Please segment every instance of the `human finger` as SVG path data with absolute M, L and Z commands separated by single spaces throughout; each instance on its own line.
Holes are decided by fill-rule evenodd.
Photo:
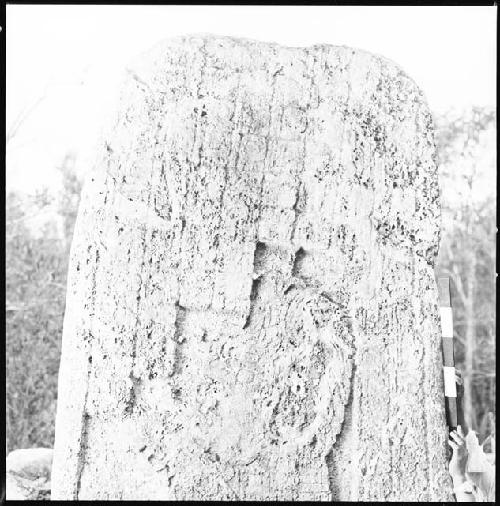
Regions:
M 451 448 L 455 451 L 458 451 L 458 445 L 454 442 L 452 440 L 448 440 L 448 443 Z
M 464 439 L 455 431 L 454 431 L 450 433 L 450 438 L 453 440 L 460 446 L 464 444 Z

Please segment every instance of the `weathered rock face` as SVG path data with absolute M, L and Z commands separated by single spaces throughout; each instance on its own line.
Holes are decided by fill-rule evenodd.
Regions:
M 9 453 L 6 459 L 6 500 L 50 500 L 52 455 L 54 450 L 45 448 L 34 448 L 32 449 L 21 449 L 15 450 Z
M 320 46 L 304 49 L 219 37 L 178 38 L 159 45 L 130 70 L 122 98 L 122 105 L 84 190 L 72 247 L 60 374 L 52 498 L 129 499 L 451 500 L 445 455 L 446 442 L 437 301 L 433 265 L 438 246 L 440 212 L 431 118 L 421 92 L 399 68 L 382 58 L 344 47 Z

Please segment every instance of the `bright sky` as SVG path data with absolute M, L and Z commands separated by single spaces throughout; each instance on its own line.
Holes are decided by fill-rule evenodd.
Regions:
M 197 6 L 7 5 L 7 27 L 0 35 L 7 37 L 7 130 L 18 115 L 44 97 L 21 127 L 18 134 L 7 146 L 7 186 L 32 190 L 46 184 L 53 187 L 58 183 L 56 167 L 70 150 L 78 154 L 78 170 L 84 170 L 92 161 L 93 146 L 98 137 L 100 127 L 114 97 L 118 71 L 137 54 L 154 45 L 163 38 L 190 33 L 212 33 L 250 38 L 295 46 L 305 46 L 317 43 L 352 46 L 380 54 L 398 63 L 417 83 L 426 95 L 431 109 L 436 112 L 473 105 L 496 106 L 496 7 L 355 7 Z

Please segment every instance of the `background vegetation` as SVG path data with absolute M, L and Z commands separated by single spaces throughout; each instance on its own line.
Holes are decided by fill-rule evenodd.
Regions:
M 75 157 L 69 154 L 60 165 L 62 189 L 56 196 L 46 190 L 33 195 L 11 192 L 7 194 L 6 205 L 6 394 L 6 451 L 21 448 L 53 446 L 57 386 L 69 251 L 82 183 L 75 174 Z M 452 294 L 454 310 L 457 363 L 465 378 L 466 418 L 470 426 L 480 433 L 480 441 L 494 431 L 495 395 L 495 317 L 496 163 L 495 157 L 496 119 L 493 111 L 473 108 L 459 114 L 452 113 L 436 118 L 438 152 L 443 200 L 443 233 L 436 274 L 452 277 Z

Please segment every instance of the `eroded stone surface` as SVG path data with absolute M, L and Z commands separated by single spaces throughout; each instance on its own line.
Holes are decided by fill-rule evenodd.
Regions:
M 433 265 L 438 245 L 440 212 L 431 118 L 421 92 L 397 66 L 378 56 L 344 47 L 293 48 L 225 37 L 196 36 L 165 41 L 130 68 L 119 110 L 84 189 L 72 247 L 60 377 L 52 498 L 105 499 L 248 499 L 449 500 L 452 494 L 446 468 L 439 326 Z

